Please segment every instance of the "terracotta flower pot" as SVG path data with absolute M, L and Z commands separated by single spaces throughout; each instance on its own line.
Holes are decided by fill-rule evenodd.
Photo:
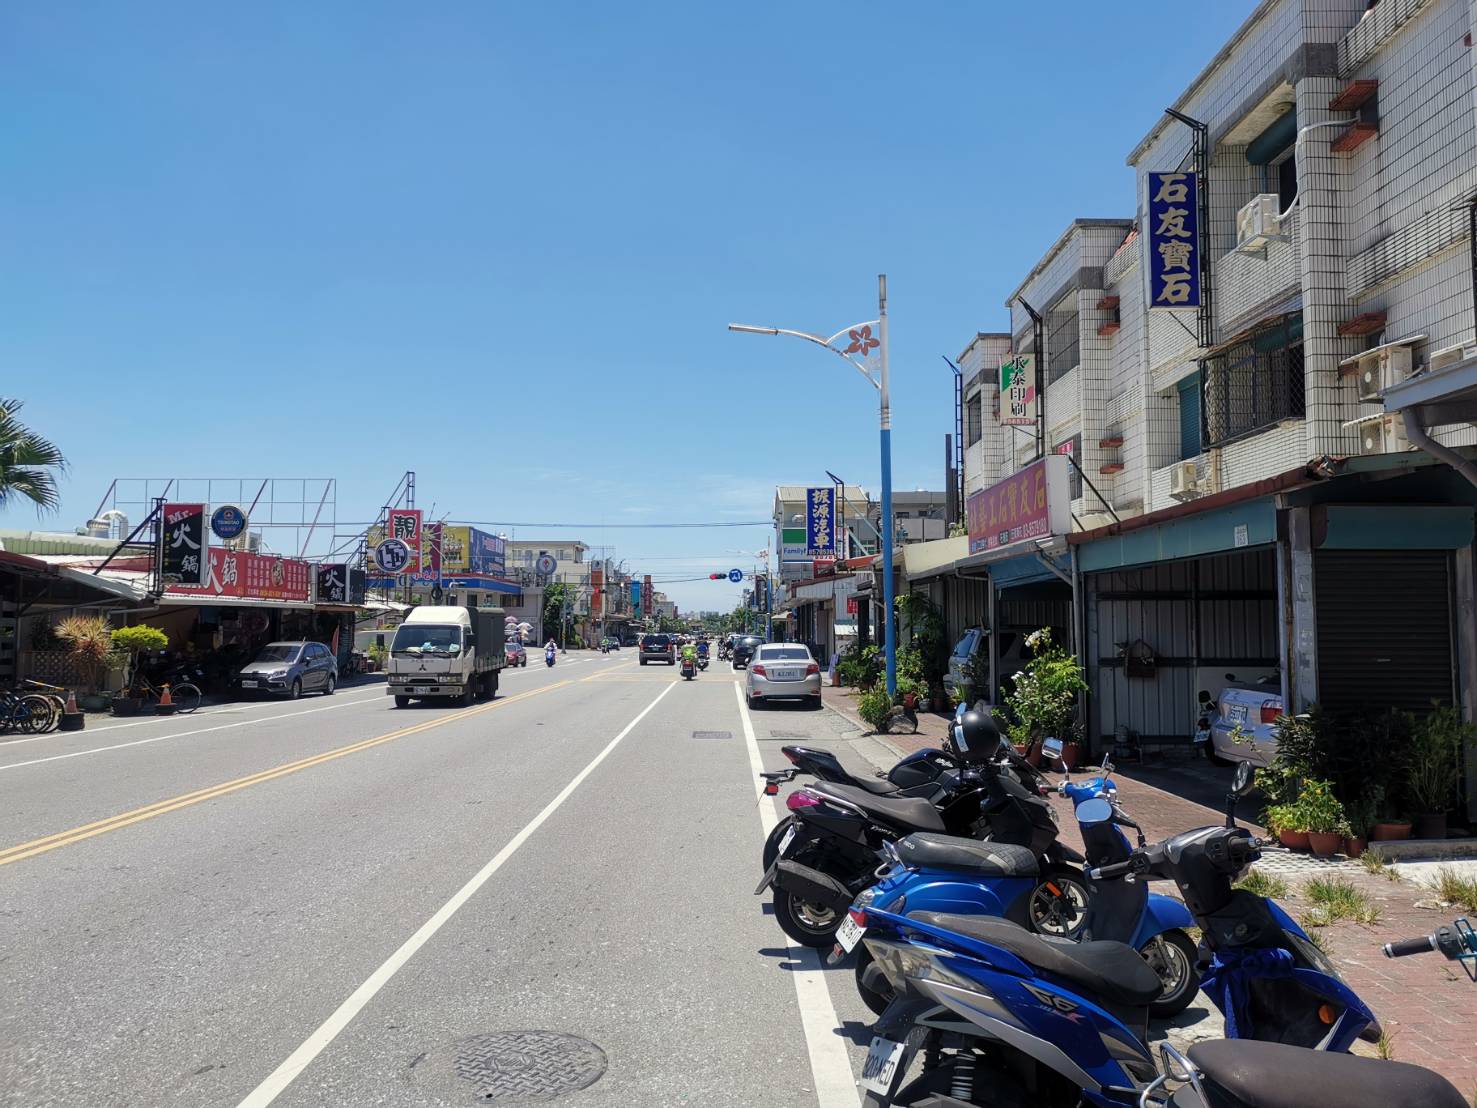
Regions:
M 1349 836 L 1344 839 L 1344 853 L 1351 859 L 1357 859 L 1367 850 L 1367 840 L 1361 837 Z
M 1411 832 L 1411 824 L 1407 821 L 1383 821 L 1375 823 L 1371 830 L 1371 841 L 1395 841 L 1409 839 Z
M 1064 768 L 1068 771 L 1076 770 L 1081 761 L 1082 746 L 1076 742 L 1069 742 L 1064 744 L 1061 757 Z
M 1414 826 L 1414 838 L 1422 840 L 1441 840 L 1446 838 L 1447 818 L 1445 813 L 1419 813 L 1415 815 Z
M 1343 836 L 1338 833 L 1309 832 L 1306 836 L 1313 855 L 1320 857 L 1329 857 L 1338 853 L 1343 844 Z
M 1042 761 L 1041 750 L 1039 742 L 1032 741 L 1027 748 L 1026 758 L 1029 764 L 1034 767 L 1039 767 Z
M 1279 830 L 1278 837 L 1283 846 L 1297 850 L 1307 850 L 1310 846 L 1309 834 L 1304 831 L 1296 831 L 1288 829 Z

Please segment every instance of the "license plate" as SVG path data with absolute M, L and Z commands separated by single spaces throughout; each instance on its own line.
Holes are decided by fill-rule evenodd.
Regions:
M 776 670 L 772 675 L 773 679 L 780 680 L 796 680 L 800 676 L 797 670 Z
M 1227 717 L 1234 722 L 1244 724 L 1248 718 L 1248 708 L 1244 705 L 1229 705 Z
M 869 1091 L 885 1096 L 890 1094 L 906 1044 L 874 1036 L 863 1066 L 860 1084 Z
M 836 933 L 836 943 L 843 951 L 848 953 L 853 950 L 864 934 L 866 928 L 857 924 L 853 918 L 848 914 L 841 926 Z
M 782 837 L 778 846 L 777 857 L 784 857 L 786 849 L 796 836 L 797 832 L 797 828 L 793 823 Z
M 251 687 L 253 688 L 258 686 L 258 682 L 253 679 L 244 679 L 240 682 L 243 687 Z
M 411 695 L 424 695 L 428 694 L 430 690 L 429 687 L 423 686 L 413 686 L 408 690 Z

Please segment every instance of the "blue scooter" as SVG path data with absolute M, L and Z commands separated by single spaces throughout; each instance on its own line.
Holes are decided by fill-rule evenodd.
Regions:
M 1037 860 L 1028 849 L 917 832 L 885 848 L 892 862 L 878 883 L 860 893 L 852 909 L 997 916 L 1027 927 L 1032 897 L 1039 884 Z M 1160 995 L 1150 1004 L 1150 1015 L 1160 1019 L 1175 1016 L 1189 1005 L 1199 989 L 1196 946 L 1184 929 L 1194 925 L 1194 918 L 1178 899 L 1148 892 L 1143 881 L 1121 880 L 1091 881 L 1083 918 L 1072 939 L 1121 941 L 1135 948 L 1161 981 Z M 1096 796 L 1104 799 L 1113 814 L 1107 821 L 1082 823 L 1089 867 L 1127 860 L 1132 848 L 1117 826 L 1137 827 L 1111 799 L 1117 793 L 1109 778 L 1101 777 L 1077 784 L 1066 783 L 1058 788 L 1079 807 Z M 894 996 L 888 980 L 865 946 L 857 955 L 855 977 L 859 993 L 871 1010 L 881 1015 Z M 841 926 L 829 963 L 836 964 L 857 945 L 864 932 L 853 912 Z
M 974 1104 L 977 1089 L 995 1105 L 1078 1104 L 1122 1106 L 1165 1102 L 1148 1097 L 1164 1083 L 1146 1043 L 1149 1008 L 1162 989 L 1158 977 L 1132 948 L 1117 942 L 1062 943 L 1041 939 L 1004 920 L 913 910 L 906 915 L 863 907 L 850 918 L 866 930 L 866 944 L 896 996 L 878 1023 L 862 1076 L 866 1107 Z M 1229 811 L 1226 826 L 1200 828 L 1136 850 L 1123 862 L 1096 868 L 1095 881 L 1130 875 L 1172 879 L 1180 889 L 1215 959 L 1202 984 L 1226 1017 L 1227 1037 L 1261 1040 L 1252 1051 L 1270 1083 L 1278 1066 L 1309 1065 L 1307 1051 L 1282 1052 L 1268 1043 L 1341 1053 L 1358 1037 L 1378 1038 L 1377 1020 L 1290 917 L 1273 903 L 1232 884 L 1259 856 L 1264 843 L 1236 825 Z M 1113 819 L 1112 803 L 1097 797 L 1079 806 L 1079 822 L 1105 823 Z M 1357 1100 L 1360 1081 L 1342 1090 L 1326 1089 L 1343 1108 L 1392 1100 Z M 923 1075 L 900 1093 L 896 1090 L 915 1056 L 924 1058 Z M 1249 768 L 1239 771 L 1230 804 L 1251 785 Z M 1181 1099 L 1182 1089 L 1173 1103 L 1194 1108 L 1210 1103 L 1199 1097 Z

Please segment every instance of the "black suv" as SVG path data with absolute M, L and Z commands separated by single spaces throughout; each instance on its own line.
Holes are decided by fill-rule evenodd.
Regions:
M 646 634 L 641 640 L 639 650 L 639 663 L 643 666 L 650 661 L 663 661 L 672 665 L 676 665 L 676 650 L 671 636 L 664 633 Z
M 755 635 L 744 635 L 735 640 L 732 650 L 732 663 L 735 668 L 746 668 L 758 647 L 764 643 L 762 637 Z

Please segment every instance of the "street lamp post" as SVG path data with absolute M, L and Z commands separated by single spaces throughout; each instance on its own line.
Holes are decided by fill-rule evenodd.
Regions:
M 896 694 L 896 657 L 893 567 L 894 526 L 892 506 L 890 385 L 886 278 L 885 274 L 878 277 L 878 319 L 844 329 L 829 337 L 789 329 L 729 324 L 729 331 L 771 335 L 790 335 L 825 347 L 857 369 L 879 393 L 879 441 L 881 458 L 884 621 L 884 640 L 886 687 L 890 697 Z M 876 375 L 852 355 L 859 354 L 864 358 L 872 347 L 878 348 L 879 368 Z M 834 345 L 843 336 L 851 337 L 850 345 L 844 348 Z M 877 337 L 872 339 L 870 329 L 874 321 L 877 327 Z

